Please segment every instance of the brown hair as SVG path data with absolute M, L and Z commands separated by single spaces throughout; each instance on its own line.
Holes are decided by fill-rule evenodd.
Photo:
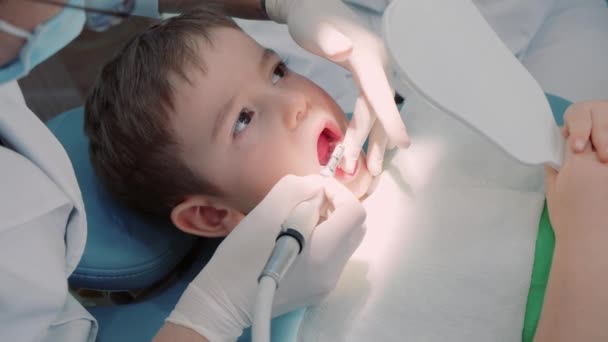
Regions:
M 126 44 L 103 68 L 85 104 L 85 131 L 90 140 L 89 151 L 92 164 L 97 175 L 112 195 L 128 206 L 145 213 L 168 218 L 173 207 L 189 195 L 196 193 L 218 194 L 217 189 L 198 177 L 180 159 L 180 146 L 173 138 L 169 122 L 173 104 L 173 88 L 170 80 L 180 79 L 188 83 L 187 68 L 197 68 L 204 72 L 204 63 L 198 55 L 197 39 L 203 37 L 211 45 L 210 30 L 217 27 L 239 28 L 232 19 L 211 8 L 201 8 L 153 25 Z

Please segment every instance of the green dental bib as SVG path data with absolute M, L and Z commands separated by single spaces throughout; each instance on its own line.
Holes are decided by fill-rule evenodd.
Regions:
M 523 342 L 532 342 L 538 323 L 542 309 L 548 279 L 552 263 L 553 252 L 555 243 L 555 236 L 550 221 L 546 203 L 539 223 L 539 229 L 536 244 L 534 261 L 530 287 L 527 301 L 522 338 Z

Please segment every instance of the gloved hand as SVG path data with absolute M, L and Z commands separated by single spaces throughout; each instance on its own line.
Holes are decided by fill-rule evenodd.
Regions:
M 315 175 L 305 177 L 287 176 L 278 182 L 261 203 L 247 215 L 220 245 L 212 258 L 183 294 L 167 321 L 190 328 L 212 341 L 234 341 L 251 322 L 259 275 L 271 252 L 282 223 L 296 205 L 317 195 L 324 191 L 329 203 L 335 209 L 327 219 L 315 228 L 304 249 L 290 270 L 279 285 L 273 305 L 273 315 L 278 315 L 317 302 L 333 289 L 346 263 L 363 238 L 365 214 L 363 207 L 350 191 L 333 179 Z
M 362 146 L 369 134 L 367 161 L 368 168 L 373 175 L 381 173 L 383 158 L 387 143 L 401 147 L 408 147 L 409 141 L 405 126 L 394 102 L 393 91 L 390 86 L 385 72 L 387 65 L 387 58 L 383 43 L 349 7 L 339 0 L 265 0 L 266 11 L 271 19 L 280 23 L 287 23 L 290 33 L 295 41 L 306 50 L 332 61 L 351 71 L 360 91 L 355 107 L 353 117 L 345 137 L 345 150 L 342 168 L 347 172 L 353 172 Z

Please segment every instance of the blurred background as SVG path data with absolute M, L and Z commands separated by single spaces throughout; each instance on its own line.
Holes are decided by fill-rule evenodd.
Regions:
M 100 33 L 84 29 L 80 36 L 68 46 L 52 57 L 32 70 L 29 75 L 19 81 L 27 103 L 32 110 L 44 121 L 48 120 L 66 110 L 82 105 L 101 67 L 129 38 L 151 24 L 155 20 L 141 17 L 132 17 L 127 20 L 105 32 Z

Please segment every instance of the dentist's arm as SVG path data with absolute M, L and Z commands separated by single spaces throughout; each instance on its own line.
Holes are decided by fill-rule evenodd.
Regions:
M 155 339 L 155 342 L 176 341 L 235 341 L 242 333 L 243 329 L 251 325 L 255 299 L 257 291 L 257 279 L 273 248 L 282 224 L 296 205 L 323 192 L 328 201 L 334 209 L 327 219 L 316 227 L 290 271 L 281 282 L 273 302 L 273 317 L 305 306 L 317 303 L 334 288 L 348 260 L 360 243 L 364 234 L 365 211 L 355 196 L 336 180 L 319 176 L 296 177 L 286 176 L 276 184 L 263 201 L 247 215 L 219 246 L 212 258 L 195 279 L 191 282 Z

